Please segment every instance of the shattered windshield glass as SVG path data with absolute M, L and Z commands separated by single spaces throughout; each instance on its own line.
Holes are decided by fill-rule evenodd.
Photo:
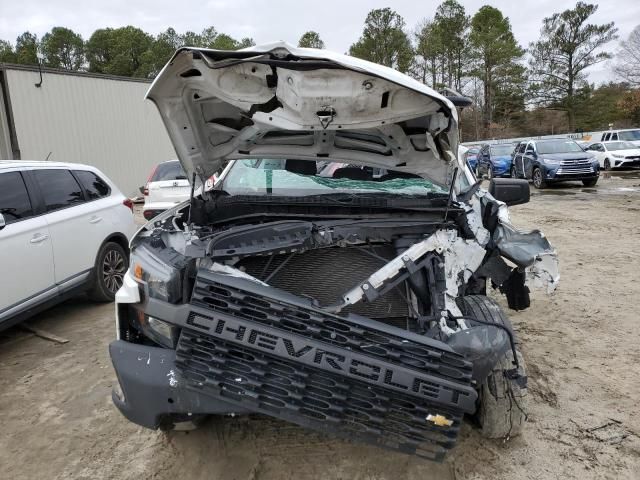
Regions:
M 447 187 L 408 173 L 391 171 L 380 168 L 366 167 L 336 162 L 289 159 L 253 159 L 236 161 L 224 179 L 221 189 L 232 195 L 306 196 L 339 193 L 372 193 L 377 192 L 390 194 L 418 196 L 449 193 Z

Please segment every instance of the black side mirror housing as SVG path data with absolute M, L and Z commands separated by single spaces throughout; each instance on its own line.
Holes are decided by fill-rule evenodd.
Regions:
M 528 181 L 524 179 L 519 179 L 505 178 L 503 179 L 497 178 L 491 180 L 489 187 L 489 193 L 496 199 L 501 201 L 510 206 L 528 203 L 530 199 L 530 190 Z

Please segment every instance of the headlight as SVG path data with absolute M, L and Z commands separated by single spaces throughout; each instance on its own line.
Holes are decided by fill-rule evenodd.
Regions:
M 615 153 L 611 155 L 614 157 L 617 158 L 624 158 L 624 155 L 616 154 Z
M 135 278 L 147 287 L 145 293 L 151 297 L 171 303 L 177 303 L 180 299 L 182 295 L 182 285 L 180 271 L 172 266 L 165 263 L 148 249 L 143 246 L 139 246 L 132 251 L 131 255 L 130 264 Z
M 561 160 L 546 158 L 544 158 L 543 161 L 545 164 L 550 165 L 557 165 L 561 164 Z
M 146 323 L 146 328 L 142 328 L 147 337 L 164 346 L 170 348 L 175 348 L 179 335 L 180 329 L 177 327 L 159 319 L 145 315 Z
M 131 305 L 127 305 L 127 318 L 130 325 L 134 326 L 138 333 L 157 344 L 169 348 L 175 348 L 180 332 L 180 328 L 176 326 L 164 321 L 146 314 L 138 307 Z

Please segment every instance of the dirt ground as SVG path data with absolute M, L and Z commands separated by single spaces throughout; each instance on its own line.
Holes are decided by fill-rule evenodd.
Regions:
M 603 177 L 595 189 L 572 184 L 533 194 L 531 203 L 511 208 L 514 223 L 521 228 L 540 227 L 556 247 L 561 259 L 561 286 L 551 298 L 535 292 L 530 310 L 509 312 L 521 339 L 529 373 L 529 422 L 522 436 L 505 443 L 483 440 L 471 426 L 465 425 L 458 446 L 442 464 L 321 436 L 283 422 L 257 417 L 213 418 L 196 432 L 166 434 L 143 429 L 127 422 L 111 404 L 110 391 L 115 379 L 106 348 L 114 336 L 113 305 L 94 305 L 83 299 L 69 301 L 36 317 L 30 323 L 69 340 L 66 344 L 55 344 L 16 327 L 0 334 L 0 477 L 8 479 L 295 479 L 306 478 L 349 479 L 639 479 L 640 473 L 640 337 L 638 305 L 640 293 L 640 175 L 637 171 Z

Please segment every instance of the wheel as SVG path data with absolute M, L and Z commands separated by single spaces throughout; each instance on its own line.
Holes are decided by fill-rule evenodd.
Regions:
M 611 170 L 611 166 L 610 161 L 609 159 L 605 159 L 604 162 L 604 170 Z
M 586 187 L 592 187 L 596 185 L 598 180 L 598 178 L 593 179 L 583 180 L 582 181 L 583 185 Z
M 533 183 L 534 187 L 538 189 L 542 189 L 546 188 L 546 183 L 543 178 L 542 172 L 539 168 L 535 168 L 532 175 Z
M 124 276 L 128 268 L 128 256 L 122 246 L 114 242 L 107 242 L 102 247 L 98 253 L 96 260 L 94 284 L 89 292 L 89 296 L 93 301 L 100 302 L 112 302 L 118 289 L 122 286 Z
M 509 349 L 497 362 L 483 383 L 479 386 L 479 405 L 475 415 L 475 419 L 479 425 L 481 434 L 486 438 L 507 438 L 516 436 L 520 433 L 527 418 L 526 410 L 527 404 L 527 388 L 511 375 L 507 376 L 507 372 L 513 372 L 513 352 Z M 502 325 L 513 331 L 511 323 L 497 303 L 488 297 L 481 295 L 470 295 L 459 299 L 458 304 L 464 315 L 483 321 Z M 517 373 L 521 378 L 526 378 L 526 368 L 522 355 L 516 350 L 519 365 Z

